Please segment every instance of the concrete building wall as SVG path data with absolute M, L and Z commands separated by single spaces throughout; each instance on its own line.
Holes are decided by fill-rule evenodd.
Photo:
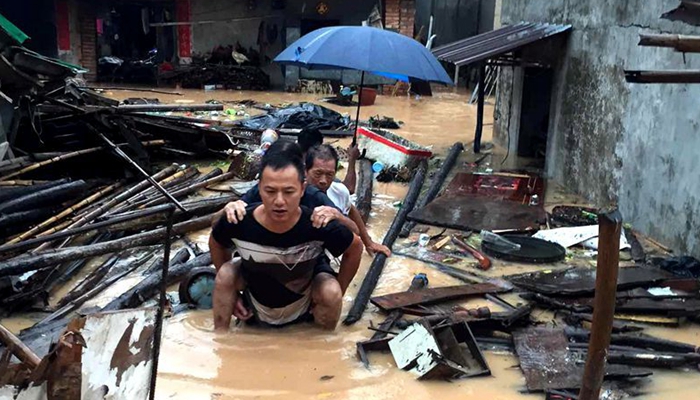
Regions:
M 547 154 L 547 172 L 551 177 L 600 206 L 618 204 L 625 220 L 644 233 L 672 246 L 678 252 L 700 256 L 700 187 L 697 176 L 700 165 L 700 108 L 697 101 L 700 96 L 700 85 L 678 84 L 662 84 L 642 85 L 625 83 L 623 69 L 700 69 L 700 55 L 683 55 L 670 49 L 637 46 L 639 33 L 661 33 L 700 34 L 699 27 L 659 19 L 660 15 L 678 5 L 678 0 L 619 0 L 614 2 L 603 0 L 574 1 L 556 0 L 502 0 L 501 20 L 504 26 L 523 21 L 568 24 L 574 25 L 565 50 L 555 70 Z M 509 116 L 512 124 L 515 114 L 511 115 L 505 104 L 517 102 L 510 97 L 518 92 L 518 81 L 507 68 L 503 68 L 499 84 L 497 115 L 498 140 L 505 142 Z

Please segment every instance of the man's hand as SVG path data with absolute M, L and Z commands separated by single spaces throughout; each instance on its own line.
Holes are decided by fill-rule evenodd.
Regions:
M 243 299 L 241 295 L 239 295 L 236 301 L 236 303 L 233 311 L 233 315 L 240 320 L 245 321 L 251 318 L 254 314 L 244 305 Z
M 347 151 L 348 159 L 352 161 L 358 160 L 361 154 L 359 148 L 357 144 L 354 145 L 350 144 L 347 149 Z
M 365 244 L 365 248 L 368 254 L 372 255 L 373 256 L 378 252 L 383 254 L 390 258 L 391 254 L 391 250 L 388 247 L 383 245 L 384 244 L 373 242 L 375 241 L 370 241 L 370 243 Z
M 326 227 L 328 223 L 335 219 L 339 219 L 342 215 L 339 210 L 333 207 L 327 206 L 321 206 L 314 208 L 311 218 L 312 224 L 315 228 L 319 228 Z
M 236 224 L 244 218 L 246 214 L 247 203 L 241 200 L 236 200 L 238 201 L 227 203 L 224 208 L 227 219 L 229 223 Z

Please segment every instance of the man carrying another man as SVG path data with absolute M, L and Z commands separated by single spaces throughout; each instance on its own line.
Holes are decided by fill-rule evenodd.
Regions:
M 223 215 L 213 228 L 209 243 L 213 262 L 217 270 L 213 301 L 215 330 L 229 330 L 232 315 L 242 320 L 254 319 L 267 325 L 278 326 L 311 319 L 323 328 L 334 329 L 340 317 L 342 297 L 356 273 L 361 259 L 362 243 L 349 229 L 335 219 L 312 221 L 312 210 L 300 204 L 305 189 L 303 161 L 299 149 L 289 148 L 284 151 L 275 151 L 276 142 L 263 157 L 259 187 L 262 204 L 252 204 L 245 209 L 245 213 L 232 223 Z M 335 275 L 324 255 L 325 249 L 335 257 L 342 257 L 339 273 Z M 234 246 L 242 258 L 237 264 L 231 259 Z

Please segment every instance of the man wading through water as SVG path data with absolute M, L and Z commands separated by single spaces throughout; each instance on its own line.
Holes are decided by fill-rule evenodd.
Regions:
M 217 270 L 213 299 L 214 324 L 217 331 L 229 330 L 232 315 L 244 321 L 252 320 L 275 327 L 301 321 L 312 321 L 326 329 L 334 329 L 340 317 L 343 296 L 358 269 L 363 249 L 360 239 L 336 220 L 317 215 L 312 219 L 312 210 L 299 204 L 305 189 L 303 163 L 300 150 L 279 152 L 270 151 L 262 159 L 259 187 L 262 203 L 249 205 L 244 216 L 235 224 L 228 222 L 225 215 L 215 224 L 209 242 L 213 262 Z M 339 273 L 335 275 L 324 255 L 326 249 L 335 257 L 342 257 Z M 241 255 L 241 263 L 235 263 L 231 260 L 234 248 Z

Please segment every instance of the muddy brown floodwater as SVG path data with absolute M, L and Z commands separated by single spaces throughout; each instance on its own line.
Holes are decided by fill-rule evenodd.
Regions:
M 371 304 L 362 319 L 350 328 L 341 324 L 332 334 L 307 325 L 275 330 L 264 330 L 247 327 L 233 327 L 230 333 L 223 335 L 214 334 L 211 312 L 199 311 L 178 315 L 168 320 L 165 328 L 157 391 L 158 399 L 249 399 L 253 398 L 288 399 L 354 399 L 369 400 L 392 399 L 539 399 L 543 394 L 523 394 L 525 380 L 518 366 L 518 358 L 508 353 L 484 352 L 493 376 L 445 382 L 418 382 L 413 375 L 397 369 L 390 354 L 370 354 L 371 367 L 367 370 L 355 357 L 355 342 L 371 337 L 372 332 L 367 329 L 370 319 L 376 324 L 384 318 Z M 468 104 L 467 93 L 437 93 L 433 98 L 420 98 L 378 96 L 375 105 L 361 108 L 361 118 L 366 119 L 374 115 L 386 115 L 404 123 L 397 133 L 442 155 L 456 140 L 468 145 L 474 138 L 476 107 Z M 109 94 L 114 98 L 141 97 L 157 97 L 164 102 L 203 102 L 210 99 L 223 101 L 249 99 L 272 104 L 303 101 L 317 101 L 321 96 L 271 92 L 183 91 L 184 96 L 156 95 L 118 91 Z M 463 283 L 436 271 L 418 261 L 393 255 L 388 261 L 375 291 L 376 295 L 405 290 L 415 273 L 426 272 L 433 287 Z M 700 376 L 697 371 L 655 371 L 643 399 L 696 399 Z M 367 225 L 374 240 L 381 241 L 396 212 L 394 203 L 404 198 L 407 185 L 375 183 L 372 213 Z M 700 327 L 692 325 L 681 328 L 649 328 L 649 334 L 700 345 Z M 344 299 L 343 317 L 347 312 L 372 258 L 365 254 L 357 276 Z M 550 185 L 546 198 L 547 204 L 581 202 L 555 185 Z M 493 275 L 511 274 L 542 268 L 494 261 Z M 493 102 L 487 102 L 483 142 L 491 141 Z M 355 108 L 318 103 L 354 118 Z M 209 232 L 203 231 L 192 236 L 201 245 L 206 246 Z M 475 158 L 466 150 L 456 167 Z M 494 158 L 491 167 L 498 169 L 501 156 Z M 350 142 L 346 139 L 337 144 L 345 146 Z M 539 317 L 546 320 L 549 314 L 543 313 Z M 497 147 L 493 153 L 503 154 Z M 488 304 L 495 311 L 499 310 L 492 304 Z M 481 305 L 476 301 L 469 306 Z
M 195 311 L 177 315 L 166 321 L 156 397 L 160 399 L 350 399 L 370 400 L 391 399 L 542 399 L 543 394 L 522 394 L 526 381 L 518 367 L 518 360 L 511 353 L 484 352 L 493 376 L 443 382 L 418 382 L 412 374 L 397 369 L 390 354 L 370 354 L 371 367 L 367 370 L 355 357 L 355 343 L 370 337 L 373 332 L 367 329 L 370 320 L 377 324 L 384 318 L 371 304 L 360 321 L 349 327 L 340 325 L 335 332 L 326 332 L 309 325 L 267 330 L 235 325 L 228 334 L 214 334 L 211 311 Z M 473 140 L 476 108 L 467 104 L 468 96 L 464 93 L 438 93 L 432 98 L 416 98 L 377 96 L 376 105 L 362 108 L 363 120 L 373 115 L 387 115 L 405 123 L 397 133 L 424 146 L 430 146 L 435 154 L 442 155 L 456 140 L 467 144 Z M 299 101 L 315 101 L 321 96 L 269 92 L 183 91 L 184 97 L 149 93 L 114 91 L 107 95 L 120 99 L 131 97 L 158 97 L 162 102 L 199 103 L 212 99 L 223 101 L 248 99 L 274 104 Z M 462 283 L 414 260 L 392 255 L 375 291 L 376 295 L 405 290 L 415 273 L 425 272 L 434 287 Z M 696 399 L 700 376 L 697 371 L 669 372 L 656 370 L 651 384 L 647 385 L 645 399 Z M 368 225 L 370 233 L 376 241 L 381 241 L 397 210 L 394 203 L 403 199 L 407 185 L 375 183 L 372 212 Z M 677 329 L 652 328 L 650 334 L 700 345 L 700 329 L 695 325 Z M 489 273 L 494 276 L 541 269 L 541 266 L 527 266 L 494 260 L 494 266 Z M 344 299 L 343 317 L 347 312 L 372 258 L 365 254 L 358 274 Z M 546 200 L 548 204 L 581 201 L 550 184 Z M 120 282 L 118 287 L 111 289 L 95 303 L 105 303 L 129 286 L 130 282 Z M 487 103 L 484 142 L 491 140 L 493 107 Z M 28 326 L 32 320 L 21 317 L 6 321 L 15 330 Z M 191 236 L 205 249 L 209 232 L 205 230 Z M 354 115 L 355 108 L 319 103 L 340 112 Z M 458 163 L 458 168 L 475 157 L 466 150 Z M 536 312 L 535 316 L 546 320 L 550 314 Z M 482 301 L 472 301 L 469 306 L 484 305 Z M 491 166 L 498 170 L 500 157 Z M 350 142 L 346 139 L 337 144 L 345 146 Z M 495 311 L 500 311 L 492 304 L 488 305 Z M 514 295 L 509 301 L 518 301 Z

